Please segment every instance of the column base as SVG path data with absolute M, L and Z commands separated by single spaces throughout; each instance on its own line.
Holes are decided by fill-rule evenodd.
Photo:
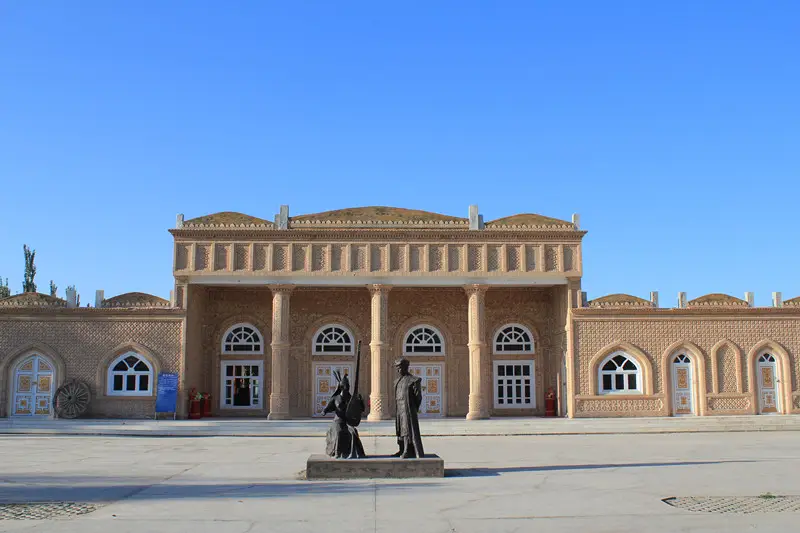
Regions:
M 467 421 L 468 420 L 474 420 L 489 419 L 490 417 L 488 413 L 473 412 L 469 412 L 466 416 Z
M 267 420 L 286 420 L 291 419 L 291 415 L 288 413 L 269 413 L 267 416 Z
M 372 422 L 376 422 L 386 420 L 390 420 L 394 418 L 390 415 L 383 413 L 369 413 L 367 417 L 367 421 Z

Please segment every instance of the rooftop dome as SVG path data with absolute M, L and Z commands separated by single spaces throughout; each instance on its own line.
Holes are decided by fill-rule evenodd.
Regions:
M 102 301 L 102 308 L 139 308 L 170 307 L 169 301 L 154 295 L 138 292 L 128 292 Z
M 726 294 L 718 293 L 712 293 L 699 297 L 688 302 L 686 307 L 703 307 L 707 306 L 720 307 L 747 307 L 748 305 L 746 301 Z
M 273 222 L 237 212 L 219 212 L 216 213 L 194 218 L 184 222 L 184 226 L 266 226 L 273 227 Z
M 311 223 L 315 224 L 352 222 L 359 223 L 384 223 L 388 224 L 397 223 L 417 224 L 426 223 L 456 223 L 467 224 L 468 219 L 419 210 L 381 206 L 370 206 L 368 207 L 358 207 L 335 210 L 318 213 L 290 217 L 290 224 L 302 224 Z
M 572 226 L 572 222 L 536 214 L 517 214 L 487 222 L 485 225 L 486 228 L 516 226 Z
M 66 300 L 37 292 L 27 292 L 0 299 L 0 307 L 66 307 Z
M 629 307 L 653 307 L 653 302 L 628 294 L 612 294 L 589 301 L 588 306 L 591 308 L 606 308 Z

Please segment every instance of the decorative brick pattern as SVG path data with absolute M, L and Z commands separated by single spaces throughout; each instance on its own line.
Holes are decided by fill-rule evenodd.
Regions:
M 345 265 L 343 264 L 343 260 L 345 256 L 346 249 L 346 245 L 340 244 L 332 244 L 332 254 L 331 263 L 333 271 L 340 271 L 344 270 Z
M 507 271 L 520 271 L 520 250 L 519 246 L 513 245 L 508 245 L 506 250 L 507 260 Z
M 227 269 L 228 265 L 230 250 L 230 244 L 217 243 L 215 246 L 214 267 L 214 270 L 218 271 Z
M 175 270 L 183 270 L 189 268 L 189 258 L 191 250 L 191 245 L 185 244 L 176 244 L 176 261 Z
M 500 263 L 501 247 L 500 245 L 488 245 L 487 249 L 488 257 L 488 271 L 491 272 L 499 271 L 501 267 Z
M 457 272 L 462 268 L 461 263 L 461 247 L 455 246 L 449 246 L 448 249 L 448 272 Z
M 292 254 L 292 270 L 297 272 L 301 272 L 305 270 L 306 255 L 307 253 L 308 245 L 300 244 L 294 244 Z
M 352 245 L 351 248 L 351 271 L 358 272 L 366 271 L 367 263 L 367 245 Z
M 89 416 L 145 417 L 152 416 L 154 398 L 120 399 L 104 397 L 104 389 L 98 390 L 97 376 L 98 370 L 113 355 L 116 348 L 125 343 L 135 343 L 145 346 L 158 357 L 163 372 L 176 372 L 180 370 L 181 339 L 181 320 L 174 318 L 125 318 L 125 312 L 100 316 L 90 316 L 75 320 L 54 320 L 52 314 L 41 317 L 27 317 L 22 313 L 13 317 L 5 316 L 0 319 L 0 363 L 11 364 L 9 358 L 18 351 L 34 344 L 42 344 L 51 348 L 62 359 L 67 376 L 58 376 L 57 380 L 76 378 L 84 380 L 90 385 L 92 393 Z M 8 376 L 1 376 L 0 385 L 0 415 L 4 416 L 8 414 L 7 400 L 10 396 Z M 60 315 L 66 316 L 71 311 L 63 310 Z
M 444 245 L 434 245 L 429 246 L 429 270 L 432 272 L 438 272 L 444 270 Z
M 370 270 L 373 272 L 379 272 L 384 270 L 385 264 L 385 253 L 386 245 L 370 245 Z
M 312 245 L 312 251 L 311 270 L 315 272 L 321 271 L 325 269 L 326 263 L 327 245 Z
M 560 268 L 559 267 L 558 247 L 551 245 L 547 245 L 545 248 L 545 268 L 547 272 L 556 271 Z
M 526 263 L 526 271 L 531 272 L 537 270 L 537 253 L 538 247 L 531 245 L 525 245 Z
M 412 272 L 420 272 L 422 264 L 422 258 L 424 251 L 423 245 L 410 245 L 410 258 L 409 270 Z
M 723 345 L 718 351 L 716 355 L 717 359 L 717 367 L 719 376 L 718 380 L 720 393 L 729 393 L 738 392 L 737 382 L 738 378 L 736 367 L 736 352 L 730 345 Z
M 273 270 L 280 271 L 287 270 L 288 266 L 289 245 L 283 244 L 277 244 L 273 246 L 274 253 L 273 264 Z
M 248 244 L 235 244 L 234 247 L 235 252 L 234 255 L 234 270 L 250 270 L 250 248 Z
M 745 411 L 750 409 L 751 405 L 750 397 L 742 396 L 740 397 L 708 397 L 708 406 L 711 411 Z
M 267 269 L 267 259 L 269 251 L 269 246 L 265 244 L 255 243 L 254 248 L 253 269 L 256 271 L 262 271 Z
M 468 270 L 471 272 L 480 271 L 483 267 L 482 268 L 483 246 L 481 245 L 468 245 Z
M 627 413 L 636 412 L 659 412 L 663 410 L 663 401 L 659 398 L 646 398 L 636 399 L 627 398 L 625 399 L 613 398 L 607 399 L 578 399 L 576 402 L 577 411 L 581 413 L 599 413 L 616 412 L 623 416 Z
M 201 271 L 210 269 L 211 263 L 211 244 L 198 244 L 196 248 L 195 269 Z
M 390 261 L 390 270 L 393 272 L 397 272 L 403 270 L 405 267 L 406 260 L 405 245 L 392 244 L 390 247 L 390 252 L 391 256 Z
M 575 269 L 575 263 L 576 247 L 568 246 L 564 246 L 564 271 L 571 271 Z
M 696 315 L 677 318 L 655 312 L 651 315 L 623 316 L 609 315 L 610 320 L 600 320 L 596 314 L 575 317 L 574 330 L 577 362 L 576 377 L 576 393 L 586 395 L 590 393 L 590 380 L 597 378 L 589 375 L 590 360 L 604 347 L 617 342 L 627 342 L 641 349 L 647 356 L 652 367 L 655 393 L 663 393 L 662 356 L 669 346 L 679 341 L 690 342 L 698 346 L 705 356 L 705 384 L 708 393 L 713 393 L 712 380 L 714 366 L 710 357 L 716 357 L 719 392 L 737 392 L 736 386 L 737 380 L 744 385 L 743 392 L 747 392 L 748 368 L 745 357 L 755 345 L 767 339 L 776 342 L 788 350 L 790 362 L 792 390 L 797 391 L 800 372 L 800 363 L 797 355 L 800 350 L 800 317 L 769 317 L 761 314 L 717 316 L 709 315 Z M 742 354 L 742 375 L 736 374 L 735 349 L 727 345 L 722 353 L 712 353 L 712 349 L 719 341 L 727 339 L 739 347 Z M 745 310 L 744 313 L 757 313 L 757 310 Z M 716 399 L 717 406 L 722 399 Z

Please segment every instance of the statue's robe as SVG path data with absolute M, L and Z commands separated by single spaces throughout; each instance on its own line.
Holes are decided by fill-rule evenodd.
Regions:
M 422 444 L 419 426 L 418 414 L 422 401 L 421 379 L 410 374 L 398 377 L 394 383 L 396 403 L 396 432 L 399 445 L 402 451 L 407 441 L 413 446 L 416 457 L 424 457 L 424 450 Z
M 322 414 L 331 412 L 335 415 L 326 437 L 326 452 L 330 457 L 351 459 L 362 458 L 366 456 L 356 428 L 347 424 L 346 410 L 350 399 L 350 395 L 335 394 L 329 401 Z M 363 402 L 360 395 L 353 401 L 361 402 L 363 411 Z

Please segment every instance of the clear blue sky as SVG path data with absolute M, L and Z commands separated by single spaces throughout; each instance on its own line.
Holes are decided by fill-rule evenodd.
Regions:
M 238 211 L 270 219 L 284 202 L 297 214 L 361 205 L 393 205 L 467 216 L 469 203 L 477 203 L 486 220 L 528 211 L 566 219 L 577 211 L 588 234 L 584 241 L 584 288 L 591 298 L 618 291 L 644 296 L 659 289 L 662 305 L 674 305 L 678 290 L 695 297 L 709 292 L 756 293 L 757 303 L 767 305 L 776 289 L 789 298 L 800 294 L 797 208 L 800 176 L 800 2 L 483 1 L 351 2 L 312 1 L 162 2 L 82 1 L 76 3 L 7 1 L 0 3 L 0 269 L 14 293 L 21 290 L 24 242 L 36 249 L 40 293 L 55 279 L 61 295 L 68 284 L 76 284 L 84 302 L 93 302 L 95 289 L 104 288 L 107 296 L 133 290 L 168 296 L 171 285 L 171 228 L 178 212 L 189 218 L 217 211 Z

